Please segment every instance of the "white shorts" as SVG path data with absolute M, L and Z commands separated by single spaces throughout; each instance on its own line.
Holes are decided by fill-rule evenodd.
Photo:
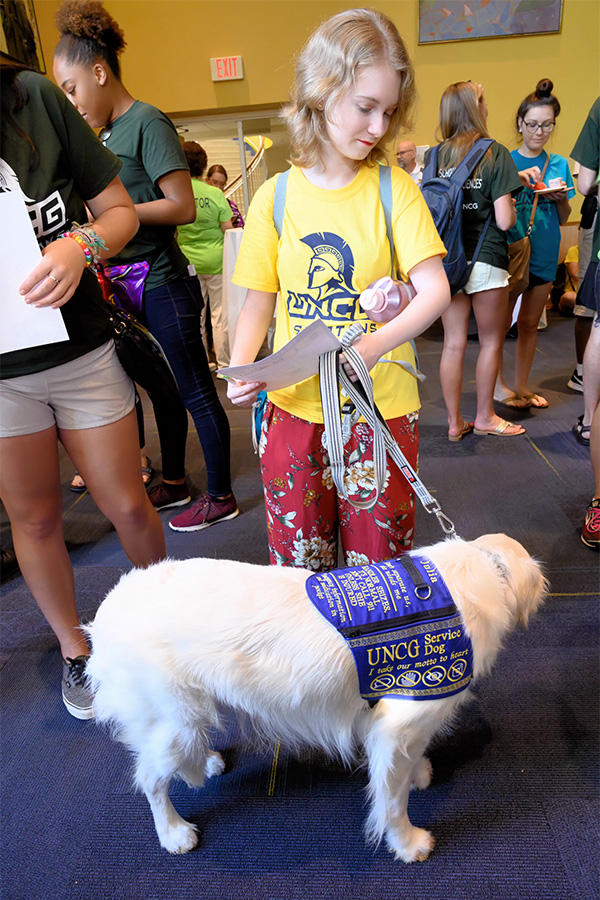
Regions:
M 575 303 L 573 310 L 573 315 L 577 316 L 593 318 L 595 314 L 594 310 L 589 308 L 584 305 Z
M 492 265 L 484 262 L 475 261 L 470 277 L 466 285 L 462 288 L 462 292 L 470 295 L 477 292 L 507 287 L 509 283 L 508 274 L 507 270 Z
M 114 423 L 125 417 L 133 409 L 135 397 L 134 384 L 122 368 L 111 340 L 98 348 L 70 362 L 39 372 L 0 381 L 0 438 L 37 433 L 55 425 L 60 429 L 77 430 L 92 428 Z

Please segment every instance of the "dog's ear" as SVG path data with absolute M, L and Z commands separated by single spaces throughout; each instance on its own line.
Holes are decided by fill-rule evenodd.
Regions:
M 549 584 L 543 573 L 541 563 L 530 555 L 520 543 L 504 534 L 484 535 L 475 541 L 493 559 L 507 583 L 506 598 L 515 624 L 520 623 L 527 627 L 530 616 L 534 614 L 546 597 L 549 589 Z
M 517 578 L 512 580 L 511 587 L 515 600 L 517 619 L 524 627 L 528 626 L 530 616 L 534 614 L 547 596 L 549 589 L 549 583 L 543 573 L 541 563 L 532 557 L 519 561 L 520 570 Z

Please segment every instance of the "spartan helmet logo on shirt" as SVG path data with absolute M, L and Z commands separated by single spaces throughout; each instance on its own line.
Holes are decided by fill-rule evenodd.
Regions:
M 354 266 L 354 257 L 349 245 L 338 235 L 327 232 L 309 234 L 300 240 L 312 251 L 306 270 L 306 290 L 296 292 L 288 291 L 287 304 L 290 317 L 311 318 L 320 318 L 332 324 L 337 320 L 347 324 L 348 316 L 353 316 L 356 312 L 358 293 L 353 284 Z
M 311 248 L 313 252 L 308 271 L 308 287 L 316 299 L 322 300 L 331 295 L 339 296 L 352 294 L 356 294 L 352 281 L 354 270 L 354 260 L 352 252 L 347 242 L 335 234 L 327 232 L 311 234 L 301 241 Z

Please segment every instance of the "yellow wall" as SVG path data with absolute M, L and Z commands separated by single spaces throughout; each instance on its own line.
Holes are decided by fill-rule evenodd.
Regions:
M 123 80 L 135 97 L 154 103 L 168 113 L 200 113 L 273 106 L 287 100 L 294 58 L 314 26 L 331 14 L 349 7 L 350 3 L 321 0 L 106 0 L 105 4 L 124 30 L 128 44 L 123 57 Z M 418 0 L 382 0 L 376 6 L 394 20 L 406 42 L 415 64 L 419 97 L 413 137 L 416 143 L 433 143 L 440 95 L 448 83 L 469 79 L 483 83 L 490 112 L 488 123 L 491 135 L 512 149 L 516 144 L 512 119 L 520 102 L 542 76 L 551 78 L 564 109 L 549 148 L 567 157 L 600 87 L 600 3 L 596 0 L 565 0 L 561 34 L 551 35 L 477 40 L 422 46 L 417 45 Z M 35 4 L 47 67 L 51 70 L 57 35 L 53 20 L 61 0 L 36 0 Z M 243 55 L 245 80 L 216 84 L 210 80 L 209 57 Z

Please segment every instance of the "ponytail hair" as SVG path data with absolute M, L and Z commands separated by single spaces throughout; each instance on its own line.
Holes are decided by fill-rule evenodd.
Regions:
M 55 51 L 55 56 L 65 58 L 70 64 L 91 66 L 101 59 L 120 82 L 121 74 L 119 57 L 126 44 L 123 32 L 116 21 L 98 0 L 66 0 L 56 14 L 56 25 L 61 35 Z

